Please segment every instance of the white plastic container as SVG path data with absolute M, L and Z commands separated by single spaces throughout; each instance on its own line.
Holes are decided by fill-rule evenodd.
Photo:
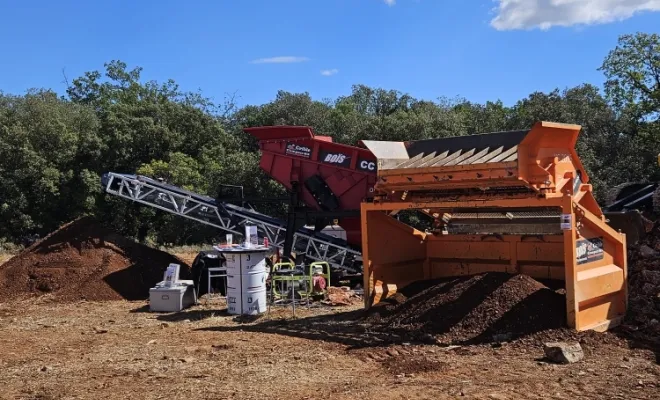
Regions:
M 265 258 L 263 258 L 259 261 L 258 262 L 254 262 L 254 257 L 251 257 L 251 260 L 248 260 L 244 268 L 244 271 L 257 272 L 267 272 L 267 267 L 266 263 Z
M 234 272 L 232 273 L 227 272 L 227 290 L 241 291 L 242 287 L 241 282 L 241 278 L 240 274 Z
M 241 275 L 241 288 L 243 292 L 250 290 L 256 290 L 261 288 L 265 288 L 265 284 L 268 274 L 265 270 L 260 272 L 250 272 L 246 274 Z
M 268 273 L 265 258 L 269 249 L 262 246 L 248 248 L 240 246 L 229 248 L 219 248 L 226 260 L 227 274 L 227 309 L 230 314 L 256 315 L 267 311 L 266 296 L 266 281 Z
M 267 304 L 266 289 L 264 286 L 263 288 L 255 289 L 248 290 L 243 292 L 243 296 L 242 300 L 243 304 L 243 310 L 242 314 L 247 315 L 256 315 L 261 314 L 267 311 Z
M 197 302 L 193 281 L 180 280 L 177 284 L 167 287 L 165 282 L 161 282 L 155 287 L 149 290 L 150 295 L 149 300 L 150 311 L 159 312 L 178 312 L 193 305 Z
M 229 314 L 242 314 L 242 300 L 240 297 L 236 297 L 238 291 L 231 291 L 228 287 L 227 294 L 227 310 Z
M 241 265 L 241 258 L 240 260 L 241 255 L 239 254 L 232 254 L 224 252 L 223 255 L 225 257 L 226 261 L 226 265 L 227 273 L 240 273 Z
M 265 252 L 261 251 L 262 255 L 260 252 L 253 253 L 235 254 L 227 253 L 223 254 L 226 259 L 226 266 L 228 273 L 234 272 L 238 273 L 250 271 L 267 271 L 267 266 L 265 260 Z

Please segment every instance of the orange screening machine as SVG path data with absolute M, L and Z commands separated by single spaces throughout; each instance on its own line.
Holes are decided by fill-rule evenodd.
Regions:
M 565 280 L 568 326 L 580 330 L 605 330 L 618 324 L 625 314 L 627 303 L 627 268 L 625 235 L 610 228 L 593 196 L 589 178 L 574 149 L 581 126 L 539 121 L 531 130 L 506 132 L 408 142 L 362 141 L 377 158 L 378 172 L 374 201 L 362 203 L 361 211 L 364 270 L 365 306 L 369 307 L 414 281 L 475 274 L 493 271 L 527 275 L 539 279 Z M 395 219 L 394 215 L 403 210 L 419 210 L 434 219 L 433 229 L 420 231 Z

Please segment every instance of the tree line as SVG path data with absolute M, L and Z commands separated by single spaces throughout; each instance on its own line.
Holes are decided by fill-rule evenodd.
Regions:
M 435 101 L 421 100 L 399 91 L 354 85 L 350 94 L 328 101 L 313 100 L 308 93 L 278 92 L 273 102 L 236 108 L 230 101 L 217 105 L 199 93 L 182 92 L 173 80 L 163 83 L 141 80 L 141 67 L 130 69 L 123 61 L 106 62 L 104 71 L 91 71 L 71 81 L 63 96 L 48 89 L 33 89 L 22 95 L 0 92 L 0 243 L 20 243 L 37 234 L 42 236 L 80 215 L 94 214 L 125 235 L 160 244 L 182 244 L 201 243 L 219 237 L 223 232 L 123 200 L 103 195 L 99 176 L 108 171 L 134 173 L 165 178 L 168 182 L 215 197 L 222 184 L 243 185 L 246 196 L 261 197 L 283 196 L 283 188 L 260 171 L 257 143 L 242 131 L 243 127 L 284 124 L 312 126 L 317 133 L 332 136 L 336 142 L 354 145 L 361 139 L 386 140 L 413 140 L 528 128 L 537 120 L 580 124 L 584 128 L 576 148 L 591 178 L 599 201 L 604 202 L 609 189 L 622 182 L 660 179 L 656 158 L 660 148 L 660 36 L 653 34 L 638 33 L 621 37 L 599 67 L 606 79 L 603 90 L 589 83 L 547 93 L 535 92 L 508 107 L 500 101 L 476 103 L 460 98 L 440 98 Z M 260 212 L 282 213 L 281 204 L 260 204 Z

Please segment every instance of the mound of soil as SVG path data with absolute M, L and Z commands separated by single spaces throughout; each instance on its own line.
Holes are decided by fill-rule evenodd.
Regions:
M 643 242 L 629 248 L 628 255 L 628 265 L 629 303 L 628 310 L 624 324 L 619 330 L 646 347 L 650 347 L 660 353 L 660 221 L 658 221 Z
M 124 299 L 137 300 L 148 298 L 150 287 L 162 280 L 165 269 L 171 263 L 181 264 L 181 279 L 186 279 L 189 275 L 189 266 L 177 258 L 167 253 L 144 246 L 127 239 L 102 226 L 93 217 L 83 217 L 65 225 L 11 259 L 0 267 L 0 301 L 7 301 L 27 295 L 39 295 L 52 292 L 55 301 L 73 301 L 82 299 L 91 301 Z
M 555 291 L 524 275 L 512 275 L 501 273 L 486 273 L 473 276 L 451 278 L 432 281 L 422 281 L 409 286 L 392 298 L 374 307 L 368 319 L 386 329 L 410 332 L 423 337 L 433 335 L 437 341 L 447 343 L 477 343 L 506 340 L 551 329 L 559 329 L 566 325 L 565 296 L 559 291 Z

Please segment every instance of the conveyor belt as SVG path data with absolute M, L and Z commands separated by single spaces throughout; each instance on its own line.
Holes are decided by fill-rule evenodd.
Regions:
M 165 211 L 239 235 L 243 235 L 245 224 L 256 225 L 261 237 L 267 237 L 274 246 L 282 247 L 285 239 L 286 223 L 280 220 L 253 210 L 227 203 L 143 176 L 109 172 L 103 175 L 102 182 L 105 192 Z M 361 253 L 352 248 L 343 240 L 324 234 L 315 232 L 311 229 L 301 228 L 294 234 L 293 250 L 298 254 L 304 254 L 312 260 L 326 261 L 334 267 L 352 273 L 361 273 Z

